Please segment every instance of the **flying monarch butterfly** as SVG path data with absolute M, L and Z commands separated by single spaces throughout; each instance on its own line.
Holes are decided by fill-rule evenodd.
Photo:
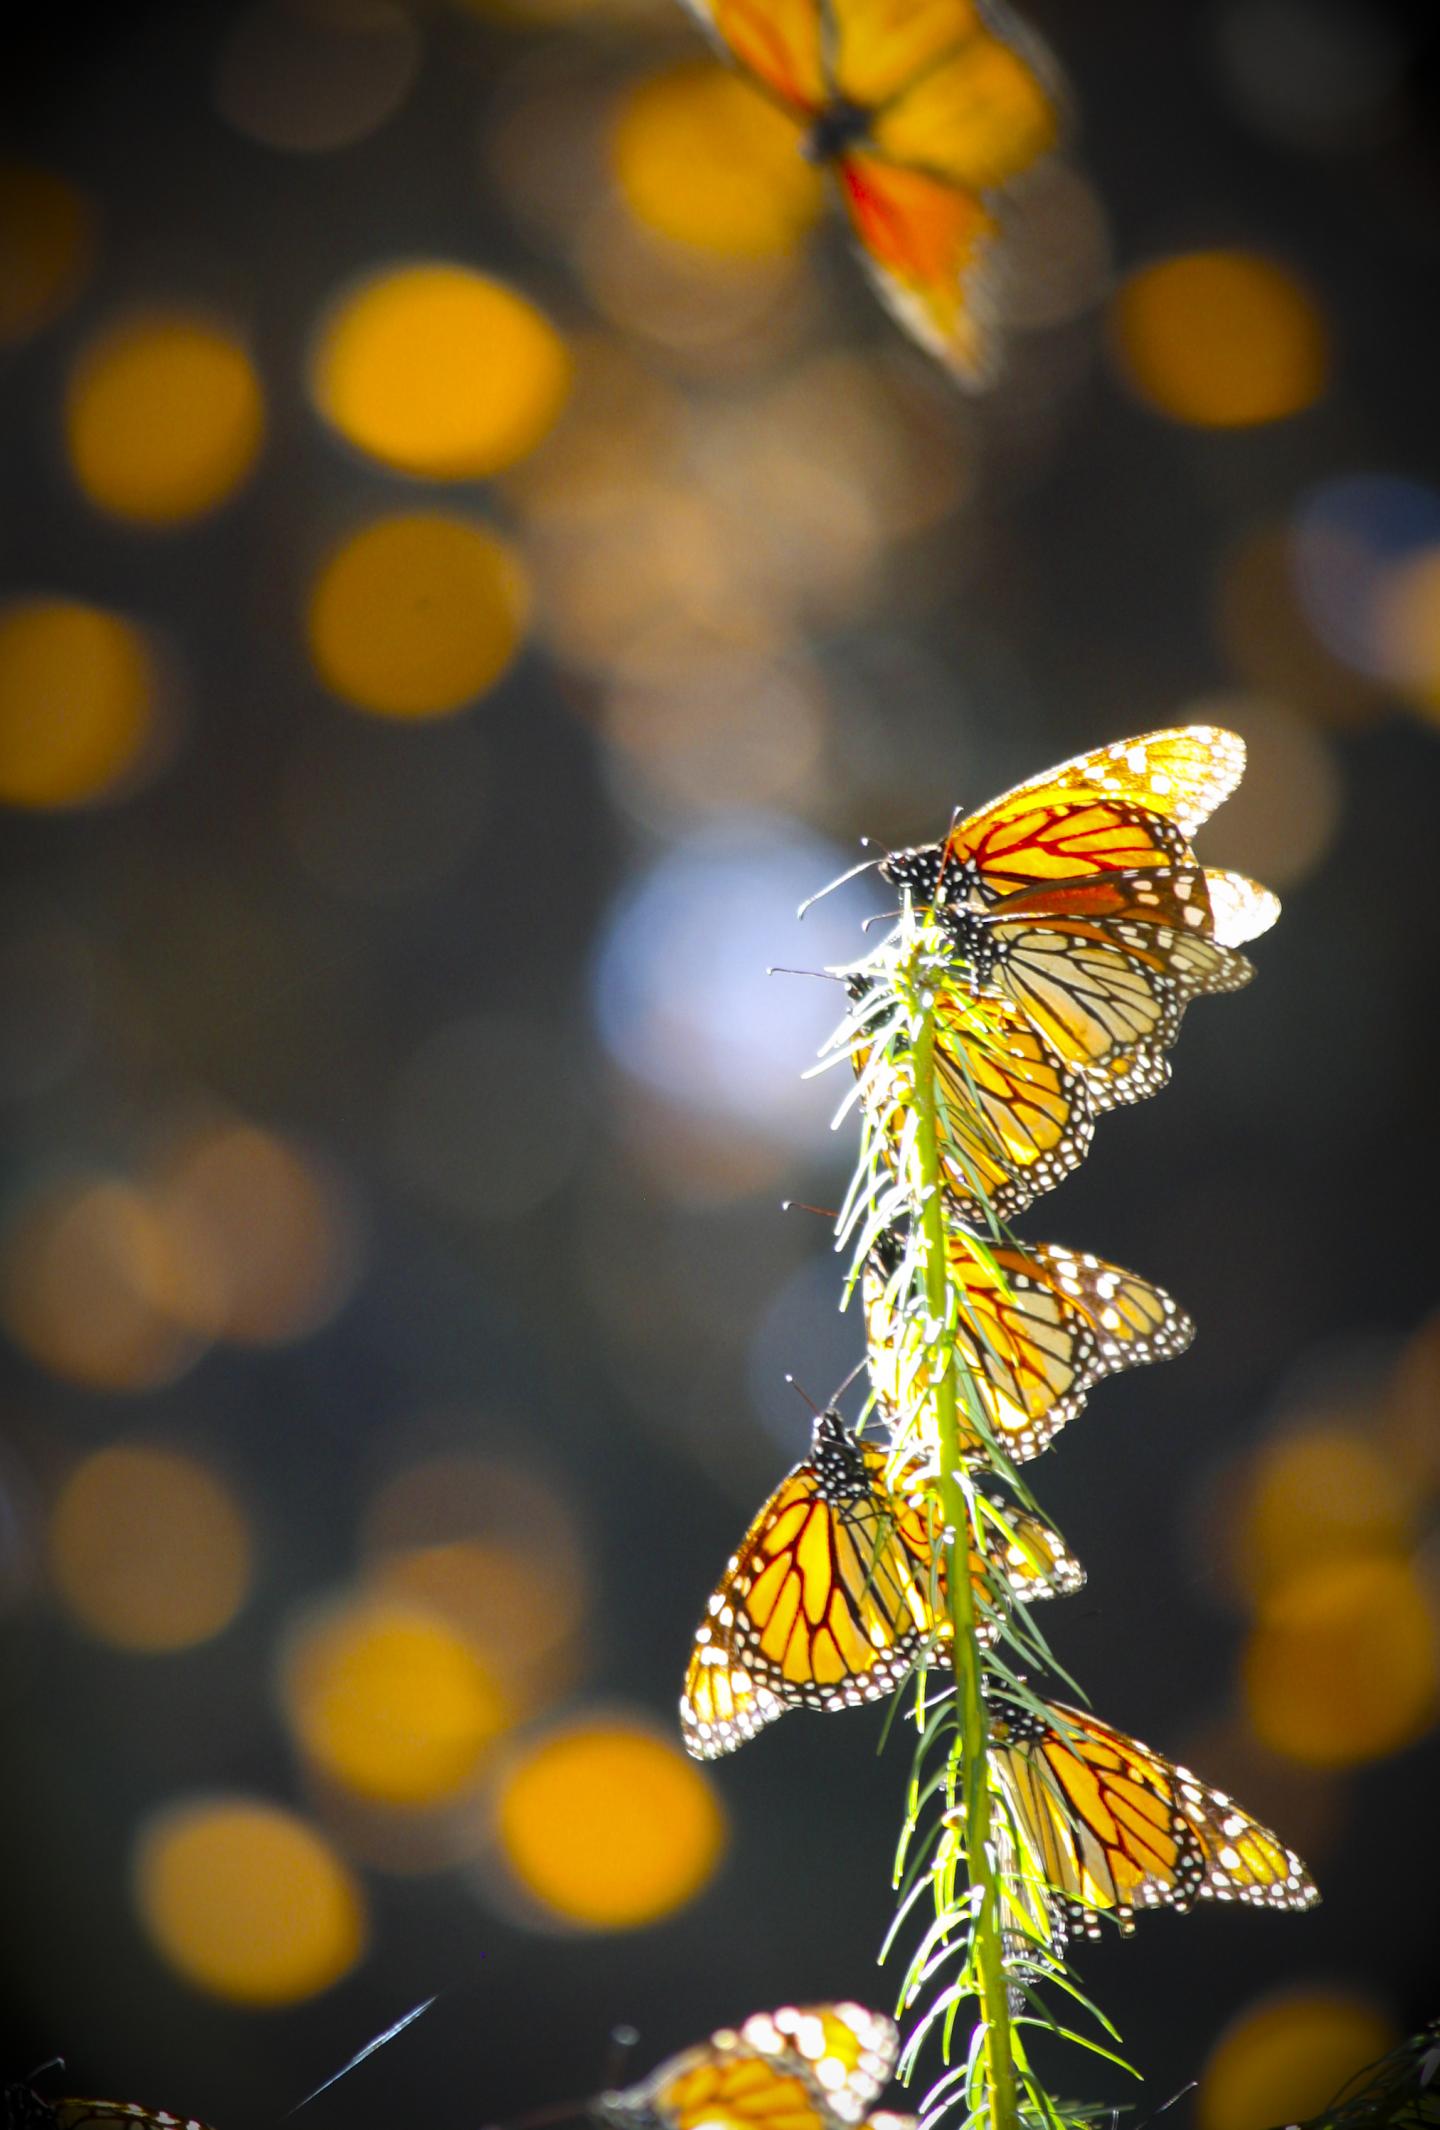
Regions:
M 1062 1704 L 1046 1704 L 1043 1720 L 1017 1699 L 998 1693 L 991 1697 L 990 1759 L 1015 1836 L 1048 1884 L 1064 1922 L 1097 1937 L 1100 1917 L 1109 1914 L 1128 1935 L 1137 1909 L 1166 1906 L 1185 1912 L 1198 1900 L 1232 1901 L 1283 1910 L 1308 1909 L 1320 1896 L 1301 1860 L 1225 1795 L 1102 1721 Z
M 135 2103 L 75 2097 L 46 2098 L 28 2084 L 12 2083 L 0 2089 L 0 2122 L 5 2130 L 91 2130 L 157 2130 L 207 2130 L 201 2122 Z
M 856 1439 L 833 1409 L 816 1417 L 809 1456 L 795 1467 L 762 1507 L 730 1560 L 696 1633 L 680 1706 L 683 1741 L 694 1758 L 712 1758 L 735 1749 L 792 1706 L 830 1711 L 885 1697 L 899 1687 L 930 1645 L 948 1634 L 940 1514 L 925 1495 L 886 1483 L 886 1451 Z M 990 1575 L 1003 1575 L 1016 1596 L 1028 1601 L 1069 1593 L 1081 1586 L 1084 1574 L 1057 1534 L 1036 1517 L 981 1501 L 978 1511 L 986 1525 L 986 1558 L 971 1547 L 970 1570 L 983 1604 Z M 995 1626 L 982 1609 L 978 1624 L 984 1639 L 994 1640 Z
M 936 996 L 934 1062 L 941 1164 L 958 1216 L 974 1225 L 1013 1217 L 1080 1165 L 1093 1135 L 1095 1106 L 1087 1075 L 1060 1060 L 1045 1037 L 1007 1000 L 970 995 L 956 988 Z M 895 1142 L 905 1128 L 906 1094 L 882 1074 L 867 1089 L 867 1105 L 880 1128 Z M 862 1039 L 852 1051 L 853 1067 L 862 1080 L 870 1064 L 871 1047 Z M 860 995 L 860 982 L 852 983 L 852 996 Z
M 1163 1053 L 1175 1041 L 1184 1007 L 1196 996 L 1240 988 L 1254 971 L 1236 946 L 1265 930 L 1279 912 L 1276 897 L 1239 874 L 1206 871 L 1193 857 L 1187 837 L 1238 784 L 1245 761 L 1244 741 L 1218 727 L 1195 726 L 1124 740 L 1046 771 L 953 826 L 943 843 L 895 853 L 880 862 L 881 874 L 941 914 L 965 963 L 969 987 L 998 990 L 1019 1009 L 1063 1060 L 1085 1073 L 1095 1111 L 1151 1093 L 1166 1079 Z
M 700 2126 L 724 2124 L 734 2130 L 852 2130 L 863 2123 L 870 2130 L 913 2130 L 913 2119 L 871 2109 L 893 2075 L 899 2049 L 899 2032 L 887 2016 L 844 2001 L 801 2007 L 788 2006 L 751 2016 L 737 2029 L 721 2029 L 705 2041 L 670 2057 L 637 2085 L 601 2096 L 592 2113 L 611 2130 L 700 2130 Z
M 1102 1259 L 1052 1244 L 988 1248 L 954 1227 L 947 1229 L 946 1248 L 950 1278 L 961 1299 L 955 1346 L 970 1375 L 993 1438 L 1016 1463 L 1036 1457 L 1082 1408 L 1090 1387 L 1108 1375 L 1182 1352 L 1193 1337 L 1194 1325 L 1164 1290 Z M 894 1234 L 882 1238 L 866 1264 L 862 1285 L 872 1383 L 883 1404 L 894 1412 L 906 1409 L 925 1370 L 924 1347 L 908 1339 L 895 1285 L 901 1261 Z M 961 1409 L 962 1451 L 976 1455 L 984 1446 Z
M 878 293 L 906 330 L 971 387 L 989 383 L 997 365 L 994 294 L 990 266 L 1004 193 L 1057 147 L 1062 129 L 1057 69 L 1038 39 L 999 0 L 731 0 L 689 0 L 694 13 L 759 88 L 804 130 L 796 143 L 808 158 L 833 168 L 862 260 Z

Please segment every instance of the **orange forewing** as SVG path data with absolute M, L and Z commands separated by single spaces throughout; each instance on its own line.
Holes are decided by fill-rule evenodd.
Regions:
M 991 376 L 996 359 L 991 310 L 985 287 L 985 257 L 997 230 L 994 218 L 974 194 L 920 172 L 887 163 L 873 155 L 855 151 L 842 157 L 838 171 L 844 198 L 866 267 L 883 300 L 909 332 L 957 374 L 975 384 Z
M 1060 109 L 1046 81 L 1025 51 L 982 32 L 940 63 L 923 71 L 876 113 L 869 136 L 877 155 L 975 191 L 995 190 L 1022 177 L 1059 143 Z
M 692 10 L 741 66 L 799 116 L 812 115 L 827 101 L 829 93 L 823 45 L 823 19 L 819 0 L 687 0 Z

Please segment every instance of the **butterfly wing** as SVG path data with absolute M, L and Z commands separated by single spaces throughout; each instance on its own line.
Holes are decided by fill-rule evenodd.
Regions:
M 1233 948 L 1244 945 L 1270 929 L 1279 917 L 1281 908 L 1280 900 L 1271 890 L 1241 874 L 1223 869 L 1205 868 L 1205 881 L 1212 914 L 1212 936 L 1222 944 Z
M 1079 1411 L 1092 1385 L 1111 1374 L 1183 1351 L 1193 1336 L 1193 1325 L 1168 1294 L 1143 1279 L 1094 1256 L 1054 1245 L 977 1250 L 966 1235 L 952 1230 L 947 1246 L 952 1279 L 961 1293 L 962 1323 L 955 1343 L 972 1376 L 991 1435 L 1015 1463 L 1035 1458 Z M 872 1261 L 862 1281 L 868 1343 L 877 1392 L 889 1405 L 903 1406 L 907 1384 L 923 1366 L 922 1354 L 907 1352 L 892 1278 Z M 961 1446 L 972 1455 L 983 1446 L 973 1432 Z
M 1171 866 L 1191 863 L 1188 839 L 1237 786 L 1245 769 L 1245 748 L 1240 736 L 1215 726 L 1191 726 L 1145 734 L 1078 755 L 1009 790 L 954 826 L 943 843 L 892 853 L 880 872 L 928 904 L 942 888 L 950 904 L 982 906 L 1034 885 L 1144 866 Z
M 1241 954 L 1193 931 L 1139 917 L 1095 921 L 1071 916 L 1035 921 L 1011 918 L 1007 903 L 1005 917 L 984 921 L 989 943 L 991 977 L 1064 1060 L 1087 1067 L 1104 1067 L 1132 1050 L 1163 1051 L 1175 1043 L 1185 1007 L 1197 996 L 1231 992 L 1249 982 L 1254 968 Z
M 798 118 L 812 118 L 828 99 L 828 71 L 824 47 L 824 25 L 820 0 L 687 0 L 688 6 L 724 53 L 746 70 L 765 91 Z
M 933 1512 L 907 1504 L 884 1486 L 884 1454 L 855 1441 L 832 1413 L 817 1419 L 812 1449 L 764 1505 L 728 1564 L 695 1637 L 680 1707 L 683 1742 L 695 1757 L 708 1758 L 734 1749 L 792 1706 L 831 1710 L 885 1697 L 902 1682 L 937 1629 Z
M 964 382 L 977 388 L 989 382 L 997 369 L 996 308 L 987 283 L 987 260 L 997 224 L 978 196 L 923 171 L 896 165 L 859 150 L 845 154 L 836 166 L 840 188 L 864 268 L 881 299 L 906 331 Z
M 617 2130 L 699 2130 L 702 2124 L 732 2124 L 748 2130 L 837 2130 L 860 2122 L 892 2076 L 899 2049 L 899 2033 L 889 2018 L 849 2002 L 800 2007 L 789 2006 L 753 2015 L 738 2029 L 720 2029 L 710 2039 L 662 2063 L 649 2077 L 624 2091 L 603 2096 L 596 2112 Z
M 1130 802 L 1173 823 L 1187 840 L 1236 788 L 1243 777 L 1247 753 L 1242 737 L 1226 729 L 1207 724 L 1153 731 L 1079 754 L 1004 793 L 974 818 L 979 822 L 996 813 L 1006 815 L 1047 792 L 1081 792 Z
M 1286 1909 L 1308 1908 L 1319 1896 L 1300 1859 L 1224 1795 L 1093 1716 L 1054 1703 L 1043 1722 L 1023 1705 L 1005 1699 L 992 1718 L 992 1760 L 1016 1837 L 1026 1845 L 1071 1922 L 1093 1936 L 1099 1916 L 1109 1913 L 1127 1933 L 1137 1908 L 1168 1906 L 1184 1911 L 1202 1897 Z
M 875 0 L 839 0 L 840 54 L 839 79 L 843 94 L 875 110 L 867 140 L 879 158 L 933 176 L 975 193 L 992 194 L 1023 176 L 1059 144 L 1062 126 L 1058 71 L 1044 47 L 1006 12 L 1002 35 L 1000 12 L 987 7 L 983 20 L 973 5 L 951 5 L 950 14 L 971 19 L 947 49 L 941 43 L 941 23 L 930 24 L 923 9 L 915 29 L 930 28 L 931 53 L 902 80 L 898 66 L 878 70 L 847 62 L 847 19 L 897 12 Z M 851 78 L 895 82 L 888 94 L 865 95 Z M 947 11 L 932 1 L 928 16 L 939 17 Z
M 960 1217 L 982 1227 L 990 1214 L 1008 1220 L 1079 1165 L 1093 1136 L 1093 1117 L 1085 1083 L 1007 1000 L 970 998 L 958 991 L 936 998 L 935 1074 L 942 1169 Z

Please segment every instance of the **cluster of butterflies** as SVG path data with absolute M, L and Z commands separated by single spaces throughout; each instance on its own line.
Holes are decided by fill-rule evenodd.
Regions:
M 1008 198 L 1063 141 L 1065 100 L 1057 66 L 1041 42 L 998 0 L 689 0 L 722 51 L 795 126 L 797 150 L 834 173 L 862 263 L 882 299 L 903 327 L 969 387 L 985 386 L 996 372 L 1004 260 L 998 245 Z
M 1188 839 L 1243 775 L 1244 742 L 1219 728 L 1196 726 L 1123 741 L 1063 764 L 955 824 L 942 844 L 890 854 L 878 869 L 918 907 L 934 913 L 952 949 L 935 996 L 935 1062 L 955 1343 L 984 1427 L 962 1411 L 961 1455 L 978 1471 L 995 1445 L 1014 1466 L 1040 1455 L 1103 1377 L 1183 1351 L 1194 1327 L 1170 1296 L 1137 1275 L 1086 1253 L 996 1238 L 991 1216 L 1005 1220 L 1079 1161 L 1099 1110 L 1155 1091 L 1190 998 L 1239 986 L 1253 971 L 1237 950 L 1279 914 L 1274 896 L 1241 876 L 1200 866 Z M 704 1759 L 732 1751 L 790 1708 L 834 1710 L 888 1696 L 944 1648 L 951 1631 L 932 1443 L 899 1429 L 931 1336 L 908 1305 L 914 1270 L 903 1232 L 889 1232 L 871 1250 L 861 1283 L 872 1391 L 893 1432 L 885 1445 L 856 1436 L 833 1409 L 816 1418 L 810 1451 L 764 1504 L 728 1563 L 695 1636 L 679 1711 L 687 1750 Z M 1105 1914 L 1128 1932 L 1136 1910 L 1212 1899 L 1293 1910 L 1318 1898 L 1301 1860 L 1220 1792 L 1099 1720 L 1059 1703 L 1023 1703 L 992 1692 L 990 1764 L 1014 1830 L 1049 1888 L 1055 1926 L 1094 1933 Z M 994 1640 L 1004 1599 L 1032 1602 L 1077 1590 L 1084 1571 L 1042 1518 L 978 1492 L 968 1563 L 981 1639 Z M 881 1117 L 898 1144 L 903 1122 Z

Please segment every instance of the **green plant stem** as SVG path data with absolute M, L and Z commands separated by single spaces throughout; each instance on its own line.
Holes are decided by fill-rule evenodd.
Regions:
M 992 2130 L 1018 2130 L 1019 2118 L 1013 2036 L 1003 1955 L 999 1893 L 990 1853 L 991 1799 L 987 1771 L 988 1718 L 984 1701 L 974 1595 L 969 1572 L 970 1510 L 957 1476 L 961 1457 L 956 1381 L 957 1357 L 950 1353 L 943 1368 L 932 1369 L 929 1389 L 938 1440 L 940 1504 L 951 1537 L 947 1566 L 948 1597 L 962 1762 L 966 1869 L 978 1897 L 973 1950 L 985 2030 L 986 2084 Z M 920 1031 L 913 1043 L 915 1142 L 922 1189 L 921 1230 L 924 1236 L 927 1307 L 934 1323 L 947 1325 L 951 1317 L 934 1068 L 934 1019 L 928 1001 L 922 1001 Z

